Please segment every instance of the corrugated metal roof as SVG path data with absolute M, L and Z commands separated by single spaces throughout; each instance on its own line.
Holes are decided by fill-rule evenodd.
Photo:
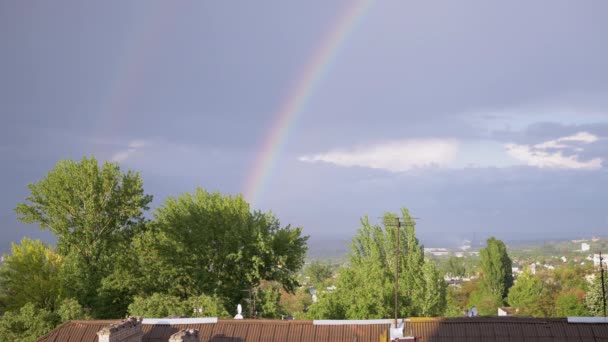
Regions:
M 247 320 L 221 320 L 217 323 L 161 325 L 142 324 L 143 335 L 142 342 L 167 342 L 170 336 L 182 329 L 195 329 L 199 330 L 200 341 L 249 341 L 254 342 L 261 341 L 299 341 L 303 342 L 314 341 L 379 341 L 381 336 L 386 335 L 390 327 L 390 324 L 348 325 L 313 325 L 312 321 Z M 118 321 L 72 321 L 61 325 L 46 336 L 39 339 L 39 342 L 65 342 L 98 341 L 96 333 L 104 327 Z
M 407 321 L 405 335 L 415 336 L 421 341 L 443 342 L 452 341 L 474 342 L 479 341 L 497 342 L 502 341 L 520 341 L 524 342 L 531 341 L 537 342 L 560 341 L 587 341 L 591 342 L 600 341 L 608 342 L 608 324 L 602 323 L 593 324 L 579 323 L 568 323 L 565 318 L 548 319 L 516 317 L 474 317 L 476 318 L 430 319 L 411 319 Z
M 557 319 L 524 318 L 518 317 L 475 317 L 446 319 L 432 318 L 413 318 L 406 321 L 405 336 L 415 336 L 417 341 L 447 342 L 506 341 L 538 342 L 561 341 L 579 341 L 583 342 L 608 341 L 608 323 L 569 323 L 565 318 Z M 182 329 L 199 329 L 200 341 L 296 341 L 300 342 L 315 341 L 379 341 L 382 336 L 388 336 L 389 324 L 364 324 L 314 325 L 312 321 L 244 320 L 221 320 L 217 323 L 197 324 L 153 325 L 145 324 L 141 326 L 144 333 L 143 342 L 167 342 L 170 336 Z M 61 325 L 39 341 L 44 342 L 66 342 L 97 341 L 97 331 L 108 325 L 118 321 L 72 321 Z

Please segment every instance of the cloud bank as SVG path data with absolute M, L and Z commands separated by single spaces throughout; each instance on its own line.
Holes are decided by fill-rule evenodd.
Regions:
M 323 162 L 345 167 L 365 167 L 375 169 L 381 169 L 393 172 L 401 172 L 410 170 L 415 168 L 430 167 L 439 167 L 446 166 L 452 162 L 455 158 L 458 150 L 458 144 L 455 140 L 432 139 L 423 139 L 419 140 L 404 140 L 394 141 L 365 146 L 361 146 L 350 149 L 339 149 L 330 151 L 326 153 L 307 155 L 299 157 L 300 161 L 313 163 L 316 162 Z
M 573 135 L 568 136 L 534 145 L 523 145 L 511 143 L 505 145 L 505 150 L 510 156 L 531 166 L 541 168 L 569 169 L 590 170 L 596 170 L 602 168 L 602 158 L 595 158 L 584 161 L 580 160 L 579 153 L 584 150 L 580 145 L 595 143 L 600 138 L 588 132 L 579 132 Z

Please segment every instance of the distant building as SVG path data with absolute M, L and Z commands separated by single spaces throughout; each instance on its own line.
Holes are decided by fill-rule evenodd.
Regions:
M 510 307 L 499 307 L 498 310 L 498 316 L 511 316 L 516 315 L 518 311 L 516 308 Z
M 590 245 L 587 243 L 583 243 L 585 242 L 581 243 L 581 251 L 589 251 L 590 249 Z
M 594 253 L 593 258 L 594 267 L 599 267 L 600 265 L 600 256 L 599 254 L 595 254 Z M 602 256 L 602 263 L 606 269 L 607 266 L 608 268 L 608 262 L 604 253 Z
M 434 256 L 445 256 L 449 254 L 449 253 L 448 249 L 444 248 L 424 248 L 424 252 L 427 253 L 429 253 Z
M 561 257 L 562 262 L 566 263 L 567 262 L 567 258 L 564 256 Z

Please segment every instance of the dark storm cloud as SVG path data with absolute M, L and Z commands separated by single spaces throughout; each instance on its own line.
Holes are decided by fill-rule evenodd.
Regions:
M 509 143 L 530 147 L 585 131 L 600 138 L 597 142 L 569 147 L 564 153 L 576 153 L 579 160 L 608 159 L 608 58 L 606 39 L 608 3 L 599 0 L 574 3 L 570 1 L 465 1 L 439 4 L 421 1 L 376 1 L 338 46 L 335 54 L 292 126 L 258 205 L 275 210 L 285 221 L 304 225 L 310 234 L 349 234 L 363 213 L 374 215 L 406 205 L 424 217 L 427 238 L 438 232 L 456 239 L 473 231 L 568 234 L 568 229 L 589 232 L 607 225 L 600 203 L 606 199 L 598 184 L 606 184 L 605 168 L 588 171 L 538 169 L 508 158 L 503 145 Z M 168 195 L 191 190 L 198 185 L 229 193 L 238 193 L 282 103 L 288 98 L 312 55 L 343 13 L 352 5 L 351 1 L 313 1 L 294 3 L 275 0 L 249 3 L 148 1 L 91 3 L 68 1 L 58 3 L 7 1 L 0 3 L 0 154 L 2 165 L 0 208 L 0 241 L 8 241 L 36 231 L 16 223 L 11 209 L 26 196 L 26 184 L 42 177 L 60 159 L 94 154 L 103 160 L 120 160 L 124 167 L 142 171 L 148 191 L 158 195 L 155 205 Z M 299 162 L 298 156 L 401 140 L 421 142 L 433 139 L 453 142 L 466 151 L 464 161 L 448 169 L 411 171 L 400 173 Z M 472 161 L 484 168 L 465 168 Z

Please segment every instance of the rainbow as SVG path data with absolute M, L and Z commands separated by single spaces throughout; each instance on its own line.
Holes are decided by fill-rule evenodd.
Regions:
M 287 142 L 289 135 L 298 117 L 313 94 L 316 86 L 327 72 L 349 34 L 353 31 L 357 23 L 370 6 L 373 0 L 356 0 L 345 11 L 341 13 L 332 29 L 312 55 L 305 67 L 301 72 L 288 95 L 282 103 L 275 115 L 273 123 L 260 148 L 245 182 L 243 194 L 245 198 L 253 207 L 264 189 L 274 166 Z

